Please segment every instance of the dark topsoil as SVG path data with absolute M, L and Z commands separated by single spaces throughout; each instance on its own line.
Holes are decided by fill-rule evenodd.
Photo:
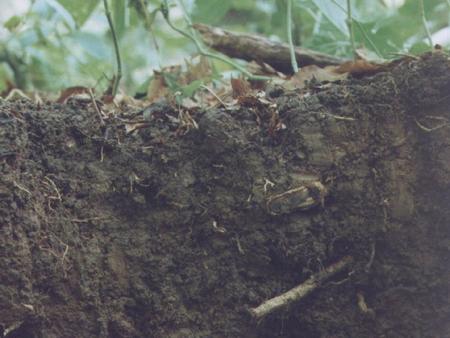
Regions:
M 239 110 L 211 109 L 192 114 L 200 127 L 180 134 L 176 111 L 161 103 L 145 111 L 151 125 L 126 135 L 123 120 L 141 112 L 123 109 L 102 127 L 91 103 L 73 100 L 64 105 L 51 103 L 37 105 L 24 101 L 0 102 L 0 323 L 6 337 L 168 337 L 260 337 L 450 337 L 450 135 L 448 125 L 450 117 L 450 63 L 447 56 L 439 52 L 401 61 L 388 72 L 331 85 L 310 87 L 308 94 L 269 88 L 266 93 L 276 104 L 286 129 L 270 133 L 268 112 L 262 107 L 243 107 Z M 290 289 L 349 254 L 354 262 L 344 271 L 333 276 L 304 299 L 259 320 L 252 319 L 247 310 Z M 269 197 L 299 186 L 315 175 L 328 189 L 324 204 L 306 210 L 287 209 L 282 215 L 271 215 L 265 204 Z

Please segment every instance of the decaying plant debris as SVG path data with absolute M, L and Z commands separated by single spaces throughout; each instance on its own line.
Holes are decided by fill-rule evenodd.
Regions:
M 416 337 L 445 337 L 450 335 L 448 291 L 450 278 L 450 212 L 450 143 L 448 123 L 450 116 L 450 65 L 447 55 L 437 52 L 416 59 L 405 59 L 387 72 L 334 84 L 313 84 L 301 90 L 287 91 L 277 86 L 267 86 L 264 99 L 238 98 L 238 105 L 184 111 L 160 101 L 143 110 L 121 107 L 106 113 L 95 100 L 67 99 L 65 104 L 49 103 L 35 104 L 26 100 L 10 100 L 0 103 L 0 265 L 0 325 L 7 337 Z M 249 313 L 259 305 L 309 281 L 313 283 L 312 291 L 256 321 Z M 288 203 L 277 207 L 284 212 L 269 212 L 268 200 Z M 346 263 L 342 270 L 326 274 L 341 259 Z M 315 196 L 311 181 L 324 187 Z

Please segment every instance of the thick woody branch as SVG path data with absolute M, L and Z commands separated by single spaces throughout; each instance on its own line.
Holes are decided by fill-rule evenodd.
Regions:
M 307 279 L 305 282 L 290 290 L 285 293 L 266 301 L 257 307 L 250 309 L 250 313 L 254 318 L 259 319 L 281 308 L 285 307 L 305 297 L 311 293 L 321 285 L 321 283 L 342 270 L 352 263 L 353 258 L 349 256 L 344 257 L 344 258 Z
M 249 61 L 263 62 L 284 73 L 288 74 L 292 73 L 291 59 L 289 45 L 284 43 L 275 42 L 261 36 L 235 33 L 218 28 L 202 24 L 194 24 L 193 26 L 200 34 L 206 45 L 230 57 L 242 59 Z M 300 67 L 314 64 L 319 66 L 336 65 L 340 64 L 346 61 L 338 58 L 304 48 L 296 47 L 294 51 L 297 62 Z

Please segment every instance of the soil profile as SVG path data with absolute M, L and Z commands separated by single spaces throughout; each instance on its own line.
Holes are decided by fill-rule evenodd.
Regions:
M 417 58 L 405 58 L 389 70 L 369 77 L 355 78 L 331 84 L 312 84 L 304 91 L 289 91 L 269 85 L 265 97 L 276 105 L 283 128 L 273 131 L 270 112 L 263 107 L 242 105 L 239 109 L 202 109 L 191 114 L 198 127 L 181 132 L 177 109 L 161 101 L 141 112 L 124 107 L 101 124 L 91 101 L 69 100 L 66 104 L 48 103 L 38 104 L 23 100 L 0 102 L 0 336 L 37 338 L 86 337 L 131 337 L 198 338 L 202 337 L 295 338 L 450 337 L 450 130 L 450 63 L 447 55 L 438 51 Z M 257 320 L 248 311 L 295 287 L 345 257 L 351 257 L 351 264 L 321 283 L 307 296 Z M 127 118 L 145 115 L 147 126 L 127 133 Z

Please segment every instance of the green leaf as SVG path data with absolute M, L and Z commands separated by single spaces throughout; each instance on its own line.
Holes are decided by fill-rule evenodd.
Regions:
M 15 30 L 21 23 L 22 21 L 21 17 L 17 16 L 13 16 L 7 20 L 4 24 L 3 26 L 11 32 Z
M 183 97 L 192 97 L 194 94 L 200 87 L 203 83 L 203 81 L 201 80 L 194 80 L 189 84 L 180 88 L 182 93 Z
M 100 0 L 84 0 L 80 1 L 68 0 L 58 0 L 59 3 L 71 14 L 75 21 L 78 27 L 82 26 L 92 13 L 98 4 Z
M 61 17 L 71 30 L 75 29 L 76 24 L 72 15 L 59 3 L 55 0 L 46 0 L 46 3 Z
M 314 3 L 319 9 L 336 28 L 342 33 L 349 38 L 348 28 L 346 22 L 347 15 L 345 11 L 346 7 L 346 0 L 313 0 Z
M 125 0 L 112 0 L 112 13 L 114 25 L 114 27 L 119 37 L 122 37 L 125 32 L 126 28 L 126 24 L 128 12 L 128 8 Z
M 110 49 L 101 36 L 95 34 L 84 32 L 79 31 L 72 35 L 71 40 L 74 47 L 78 46 L 82 47 L 85 52 L 95 59 L 100 60 L 108 60 L 110 57 Z
M 226 15 L 229 10 L 231 6 L 231 1 L 225 0 L 196 0 L 194 9 L 192 17 L 194 22 L 199 22 L 212 25 L 216 24 Z
M 352 1 L 352 14 L 353 18 L 361 23 L 365 23 L 376 22 L 385 18 L 391 14 L 395 12 L 395 9 L 390 9 L 385 6 L 382 1 L 367 1 Z
M 411 46 L 409 49 L 409 53 L 419 55 L 425 52 L 430 51 L 430 47 L 427 42 L 419 41 Z

